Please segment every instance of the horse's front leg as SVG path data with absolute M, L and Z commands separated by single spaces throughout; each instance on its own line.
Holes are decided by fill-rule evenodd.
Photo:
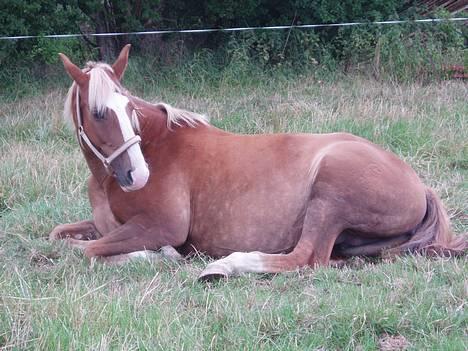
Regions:
M 88 195 L 93 214 L 93 220 L 86 220 L 68 224 L 62 224 L 55 227 L 49 235 L 49 240 L 56 240 L 67 239 L 73 246 L 73 242 L 81 240 L 95 240 L 100 238 L 112 230 L 119 226 L 111 210 L 106 196 L 102 188 L 93 176 L 90 176 L 88 183 Z
M 97 259 L 101 262 L 108 264 L 122 264 L 127 263 L 131 261 L 148 261 L 152 263 L 159 262 L 163 259 L 173 261 L 179 261 L 183 259 L 183 257 L 174 247 L 170 246 L 163 246 L 157 251 L 146 250 L 136 251 L 124 254 L 120 254 L 111 256 L 101 256 Z
M 79 240 L 94 240 L 102 237 L 101 233 L 99 232 L 94 223 L 94 221 L 88 220 L 78 222 L 69 224 L 61 224 L 55 227 L 49 235 L 50 240 L 72 239 Z
M 95 258 L 112 263 L 118 263 L 127 261 L 134 258 L 150 258 L 153 256 L 152 251 L 161 250 L 161 254 L 172 259 L 178 259 L 180 258 L 177 252 L 173 247 L 181 246 L 186 240 L 188 234 L 183 230 L 179 230 L 165 226 L 154 221 L 144 215 L 134 217 L 105 236 L 97 240 L 79 243 L 84 250 L 85 255 L 90 258 Z

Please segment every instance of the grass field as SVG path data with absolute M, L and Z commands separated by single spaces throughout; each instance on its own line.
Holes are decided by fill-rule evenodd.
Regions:
M 86 193 L 87 169 L 74 136 L 64 125 L 61 115 L 66 86 L 44 89 L 17 99 L 0 101 L 0 350 L 433 350 L 464 350 L 468 349 L 467 282 L 468 263 L 465 258 L 432 260 L 422 257 L 404 257 L 391 261 L 352 260 L 343 268 L 304 269 L 279 275 L 252 275 L 206 284 L 195 280 L 210 258 L 199 257 L 178 263 L 164 262 L 156 263 L 136 262 L 123 266 L 92 265 L 78 252 L 72 251 L 61 244 L 48 242 L 47 235 L 56 224 L 90 218 Z M 466 83 L 453 81 L 434 82 L 429 85 L 381 83 L 359 76 L 346 77 L 322 82 L 310 74 L 289 78 L 279 74 L 262 74 L 241 78 L 227 74 L 211 81 L 203 75 L 176 75 L 173 81 L 149 75 L 137 81 L 135 67 L 131 67 L 128 86 L 135 94 L 152 101 L 165 101 L 175 106 L 208 114 L 215 125 L 234 132 L 255 133 L 288 131 L 315 132 L 348 131 L 367 138 L 393 151 L 413 166 L 426 183 L 437 190 L 446 205 L 456 233 L 468 232 L 468 111 Z

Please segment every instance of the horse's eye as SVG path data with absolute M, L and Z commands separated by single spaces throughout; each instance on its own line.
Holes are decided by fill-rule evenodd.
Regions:
M 105 118 L 105 112 L 104 110 L 100 110 L 94 109 L 93 111 L 93 115 L 97 120 L 101 120 Z

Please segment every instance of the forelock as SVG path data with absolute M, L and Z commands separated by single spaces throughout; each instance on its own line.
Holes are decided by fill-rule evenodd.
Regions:
M 110 95 L 114 92 L 122 93 L 123 88 L 112 79 L 109 74 L 113 74 L 113 70 L 109 65 L 102 63 L 88 62 L 86 66 L 85 73 L 87 69 L 90 77 L 88 92 L 88 102 L 90 111 L 103 112 L 106 103 Z

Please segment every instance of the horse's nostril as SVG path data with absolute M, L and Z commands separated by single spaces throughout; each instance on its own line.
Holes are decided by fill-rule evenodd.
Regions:
M 133 182 L 132 171 L 128 171 L 127 174 L 127 179 L 128 179 L 130 184 L 134 183 Z

